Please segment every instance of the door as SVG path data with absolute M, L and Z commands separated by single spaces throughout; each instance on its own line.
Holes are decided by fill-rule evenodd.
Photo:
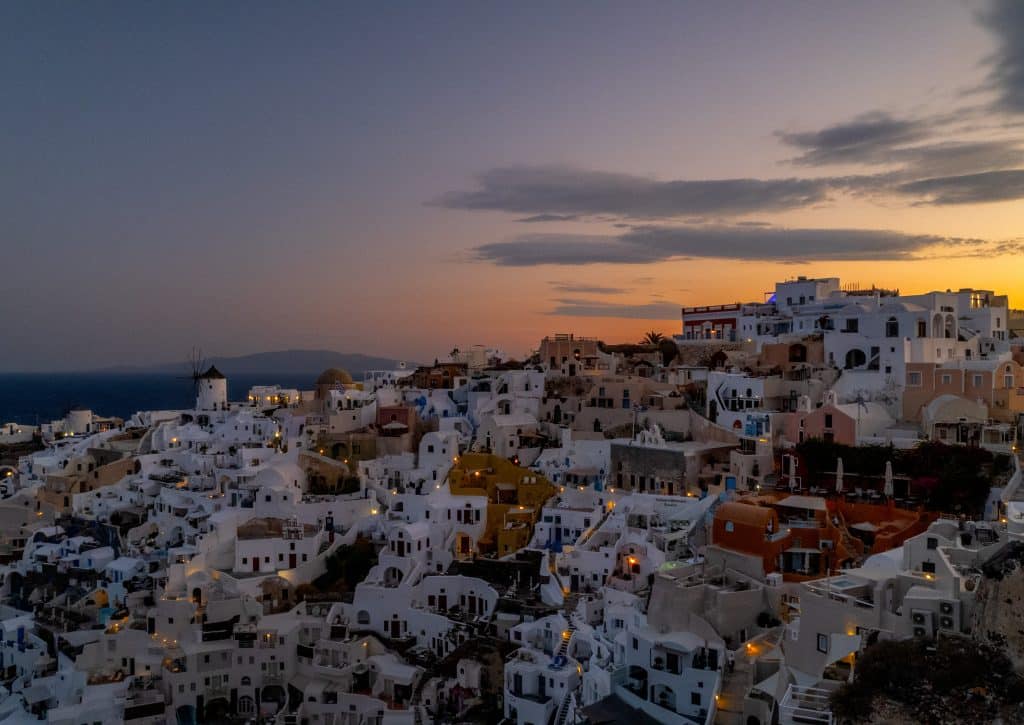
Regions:
M 289 568 L 292 569 L 296 568 L 297 564 L 297 555 L 294 553 L 289 553 Z
M 253 557 L 252 562 L 252 571 L 255 572 L 259 572 L 259 557 Z
M 446 595 L 441 594 L 438 598 L 438 606 L 439 610 L 443 611 L 447 611 L 447 599 Z
M 400 621 L 396 619 L 391 621 L 391 635 L 392 639 L 397 639 L 400 637 L 401 631 Z

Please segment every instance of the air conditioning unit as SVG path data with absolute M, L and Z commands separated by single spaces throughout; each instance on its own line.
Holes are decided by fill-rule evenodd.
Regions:
M 915 625 L 923 625 L 925 622 L 925 617 L 924 613 L 920 612 L 916 612 L 912 614 L 912 620 Z
M 923 637 L 928 636 L 924 627 L 914 627 L 913 632 L 914 637 Z
M 946 616 L 940 617 L 940 626 L 945 629 L 953 629 L 954 625 L 954 621 L 952 617 Z
M 949 615 L 953 613 L 954 609 L 954 604 L 951 602 L 940 602 L 940 609 L 941 613 L 945 615 Z

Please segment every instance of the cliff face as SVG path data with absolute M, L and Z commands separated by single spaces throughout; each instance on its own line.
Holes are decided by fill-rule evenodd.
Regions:
M 1024 609 L 1021 605 L 1024 600 L 1024 547 L 1015 544 L 985 567 L 984 576 L 980 578 L 977 591 L 976 606 L 970 621 L 970 629 L 976 639 L 994 644 L 1004 650 L 1017 672 L 1024 672 Z

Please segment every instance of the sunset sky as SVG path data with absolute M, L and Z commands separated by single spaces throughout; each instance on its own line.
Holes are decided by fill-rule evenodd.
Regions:
M 427 361 L 459 345 L 486 344 L 521 356 L 554 331 L 633 341 L 645 330 L 680 331 L 679 306 L 763 299 L 775 281 L 796 275 L 829 276 L 913 292 L 971 286 L 1008 293 L 1013 306 L 1024 307 L 1024 2 L 864 1 L 856 2 L 300 3 L 11 2 L 0 5 L 0 206 L 4 348 L 0 370 L 64 370 L 182 360 L 194 344 L 217 356 L 305 346 Z

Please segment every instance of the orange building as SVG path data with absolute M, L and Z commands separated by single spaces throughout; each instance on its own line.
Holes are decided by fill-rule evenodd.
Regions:
M 485 496 L 488 502 L 485 532 L 476 543 L 480 552 L 496 551 L 500 556 L 514 552 L 527 545 L 532 537 L 533 529 L 545 502 L 555 494 L 556 488 L 543 476 L 516 465 L 497 455 L 468 453 L 458 459 L 448 475 L 449 488 L 453 496 Z
M 747 498 L 722 504 L 716 511 L 712 528 L 712 544 L 720 548 L 759 559 L 765 574 L 780 572 L 785 581 L 802 581 L 822 577 L 837 569 L 856 564 L 867 554 L 879 553 L 900 545 L 908 538 L 924 531 L 937 515 L 930 513 L 900 509 L 890 504 L 849 503 L 837 498 L 829 499 L 814 496 L 792 495 L 776 498 L 767 495 Z

